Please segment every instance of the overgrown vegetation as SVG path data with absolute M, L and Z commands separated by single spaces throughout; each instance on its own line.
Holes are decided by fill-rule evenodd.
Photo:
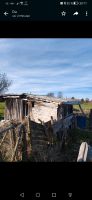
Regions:
M 83 109 L 85 113 L 86 111 L 89 112 L 90 110 L 91 108 L 92 110 L 92 102 L 88 102 L 88 103 L 85 102 L 81 104 L 81 106 Z M 79 111 L 79 106 L 78 105 L 74 105 L 74 109 L 78 109 Z
M 76 162 L 77 160 L 78 155 L 79 151 L 79 150 L 81 143 L 86 141 L 89 145 L 92 145 L 92 131 L 88 131 L 79 129 L 72 129 L 70 133 L 70 137 L 69 137 L 67 145 L 64 147 L 63 152 L 62 150 L 64 160 L 62 161 L 71 162 Z
M 0 120 L 4 118 L 4 114 L 5 104 L 4 102 L 0 102 Z

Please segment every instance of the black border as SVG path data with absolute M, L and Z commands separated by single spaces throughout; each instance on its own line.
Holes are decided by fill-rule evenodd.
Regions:
M 32 194 L 39 191 L 45 195 L 49 192 L 57 192 L 61 196 L 62 194 L 63 199 L 68 192 L 72 192 L 74 197 L 73 199 L 76 199 L 76 196 L 79 200 L 79 197 L 83 199 L 84 198 L 89 199 L 89 198 L 91 194 L 91 186 L 90 181 L 92 177 L 91 168 L 92 170 L 92 164 L 90 163 L 70 163 L 64 162 L 66 163 L 0 163 L 0 183 L 1 189 L 0 193 L 4 196 L 6 195 L 7 198 L 16 200 L 15 199 L 17 193 L 24 192 L 30 197 L 26 199 L 31 199 Z
M 89 189 L 91 192 L 91 188 L 90 181 L 92 177 L 92 164 L 90 163 L 35 163 L 24 163 L 20 162 L 22 163 L 0 163 L 0 186 L 3 182 L 4 189 L 2 186 L 2 191 L 6 190 L 13 191 L 18 191 L 29 190 L 30 192 L 38 190 L 45 191 L 45 192 L 49 190 L 50 191 L 55 190 L 63 192 L 64 191 L 70 191 L 72 190 L 75 194 L 76 197 L 78 192 L 82 190 L 86 191 L 87 189 L 87 185 L 89 185 Z M 70 22 L 65 21 L 51 22 L 38 22 L 34 21 L 36 22 L 0 22 L 0 37 L 3 38 L 91 38 L 92 36 L 92 22 L 85 21 L 81 22 L 77 21 L 75 23 L 74 21 Z M 80 196 L 77 197 L 80 198 Z
M 43 21 L 38 22 L 37 21 L 33 22 L 0 22 L 0 37 L 3 38 L 28 38 L 59 38 L 57 37 L 63 38 L 61 37 L 67 38 L 80 37 L 78 38 L 92 37 L 92 22 L 88 21 L 75 21 L 77 22 L 71 21 L 72 22 L 65 21 L 59 22 L 61 21 L 55 21 L 51 22 L 49 21 L 41 22 Z

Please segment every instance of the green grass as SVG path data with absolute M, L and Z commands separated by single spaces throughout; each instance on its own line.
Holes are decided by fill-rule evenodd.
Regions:
M 0 119 L 3 119 L 4 115 L 5 103 L 4 102 L 0 102 Z
M 92 131 L 88 131 L 79 129 L 72 129 L 70 133 L 70 134 L 67 145 L 65 147 L 63 153 L 66 158 L 66 161 L 72 162 L 76 162 L 77 160 L 78 155 L 80 146 L 82 142 L 86 142 L 90 145 L 92 146 Z
M 83 108 L 84 112 L 87 111 L 89 112 L 91 108 L 92 110 L 92 103 L 88 102 L 89 103 L 82 103 L 81 106 Z M 77 105 L 72 106 L 76 109 L 80 110 L 79 106 Z

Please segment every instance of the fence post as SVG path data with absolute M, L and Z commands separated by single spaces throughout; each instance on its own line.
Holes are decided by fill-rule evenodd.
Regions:
M 82 144 L 80 146 L 79 152 L 77 160 L 77 162 L 87 162 L 88 146 L 89 145 L 85 142 L 82 142 Z
M 22 151 L 22 159 L 23 161 L 27 161 L 28 158 L 27 153 L 27 144 L 26 131 L 24 125 L 23 128 L 23 136 L 22 140 L 23 144 Z
M 31 129 L 30 120 L 30 116 L 28 116 L 27 123 L 27 133 L 26 137 L 27 143 L 27 158 L 30 159 L 31 153 Z
M 16 135 L 15 128 L 13 126 L 12 133 L 13 141 L 14 147 L 16 143 Z

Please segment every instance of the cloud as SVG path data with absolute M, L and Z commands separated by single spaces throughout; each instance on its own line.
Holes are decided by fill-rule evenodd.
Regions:
M 6 73 L 10 80 L 13 80 L 13 83 L 8 91 L 12 93 L 32 92 L 41 94 L 45 94 L 51 91 L 56 93 L 61 90 L 65 96 L 73 96 L 86 97 L 88 94 L 88 97 L 92 98 L 91 91 L 92 80 L 91 76 L 92 72 L 92 58 L 91 54 L 92 50 L 92 39 L 0 39 L 0 73 Z

